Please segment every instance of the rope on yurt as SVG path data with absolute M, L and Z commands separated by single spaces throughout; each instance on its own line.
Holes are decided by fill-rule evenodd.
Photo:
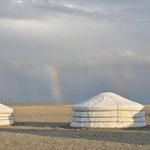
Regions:
M 117 107 L 117 124 L 119 120 L 119 107 L 116 103 Z

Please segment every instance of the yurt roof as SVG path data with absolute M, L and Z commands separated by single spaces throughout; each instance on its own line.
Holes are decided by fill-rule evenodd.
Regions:
M 13 109 L 7 106 L 0 103 L 0 113 L 12 113 L 13 111 Z
M 76 111 L 90 111 L 94 110 L 92 111 L 101 110 L 140 110 L 144 109 L 144 106 L 136 102 L 134 102 L 123 97 L 117 94 L 109 92 L 104 92 L 106 93 L 102 93 L 88 100 L 75 105 L 74 104 L 73 110 Z

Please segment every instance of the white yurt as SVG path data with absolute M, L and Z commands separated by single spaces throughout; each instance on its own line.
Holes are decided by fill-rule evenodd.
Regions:
M 12 115 L 13 113 L 13 109 L 9 107 L 2 104 L 0 104 L 0 125 L 8 125 L 13 124 L 13 119 Z
M 71 127 L 77 127 L 106 128 L 122 128 L 137 127 L 141 127 L 146 126 L 146 124 L 144 106 L 138 103 L 132 101 L 113 93 L 107 92 L 105 93 L 101 93 L 100 95 L 93 97 L 92 98 L 88 100 L 73 106 L 73 110 Z

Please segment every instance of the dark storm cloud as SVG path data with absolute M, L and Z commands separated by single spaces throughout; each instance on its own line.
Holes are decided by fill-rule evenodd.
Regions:
M 143 58 L 137 59 L 137 57 L 132 56 L 133 54 L 128 52 L 128 53 L 120 55 L 120 60 L 118 60 L 118 63 L 113 64 L 105 62 L 101 62 L 91 66 L 88 62 L 82 64 L 60 65 L 56 67 L 59 75 L 60 82 L 60 86 L 63 94 L 63 98 L 65 103 L 76 103 L 89 98 L 102 92 L 109 91 L 117 93 L 134 100 L 143 103 L 148 103 L 150 79 L 148 80 L 150 73 L 150 62 Z M 42 66 L 37 66 L 33 65 L 33 66 L 13 64 L 5 63 L 1 62 L 1 73 L 0 79 L 1 83 L 0 88 L 1 101 L 9 103 L 58 103 L 52 95 L 53 89 L 50 88 L 50 84 L 49 80 L 51 80 L 49 76 Z M 117 60 L 118 56 L 112 54 L 111 56 Z
M 69 74 L 67 80 L 62 80 L 66 86 L 64 86 L 64 93 L 66 93 L 65 98 L 66 98 L 66 102 L 69 103 L 69 101 L 72 101 L 72 103 L 76 103 L 82 101 L 80 100 L 85 100 L 89 98 L 102 92 L 104 92 L 109 91 L 114 92 L 129 98 L 142 103 L 147 103 L 149 95 L 149 83 L 150 83 L 147 79 L 150 73 L 149 68 L 150 67 L 135 67 L 107 66 L 96 66 L 91 69 L 91 67 L 80 68 L 67 68 L 67 73 Z
M 49 84 L 45 79 L 40 77 L 39 75 L 40 73 L 35 67 L 27 66 L 20 66 L 8 63 L 1 62 L 0 65 L 0 83 L 1 81 L 0 88 L 0 98 L 1 102 L 6 103 L 49 103 L 47 102 L 55 103 L 55 101 L 53 98 L 51 90 Z

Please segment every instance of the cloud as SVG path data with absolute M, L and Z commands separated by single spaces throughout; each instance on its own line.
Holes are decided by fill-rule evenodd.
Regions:
M 75 63 L 71 64 L 59 65 L 56 68 L 58 72 L 60 83 L 60 87 L 63 94 L 63 98 L 65 103 L 76 103 L 89 98 L 102 92 L 109 91 L 117 93 L 142 103 L 147 103 L 147 99 L 150 95 L 149 94 L 149 86 L 150 84 L 148 80 L 150 72 L 148 68 L 150 67 L 150 63 L 146 63 L 145 58 L 137 59 L 138 54 L 131 51 L 128 51 L 124 53 L 113 53 L 107 57 L 105 54 L 105 60 L 96 62 L 91 64 L 87 61 L 83 63 Z M 1 67 L 0 72 L 1 74 L 0 79 L 1 83 L 0 88 L 1 101 L 9 103 L 57 103 L 56 100 L 53 96 L 53 90 L 51 87 L 50 75 L 45 69 L 46 66 L 33 64 L 33 65 L 13 63 L 7 63 L 1 62 Z M 118 61 L 112 61 L 116 59 Z M 108 61 L 108 57 L 109 57 L 109 63 Z
M 7 63 L 2 63 L 1 61 L 0 67 L 1 65 L 0 74 L 1 72 L 0 79 L 1 83 L 0 88 L 1 102 L 12 103 L 34 103 L 35 100 L 37 104 L 38 103 L 44 103 L 48 102 L 49 99 L 51 99 L 50 103 L 54 103 L 52 96 L 51 90 L 49 86 L 45 80 L 42 75 L 39 75 L 40 73 L 35 66 L 33 67 L 18 66 Z
M 65 16 L 72 17 L 87 18 L 101 21 L 120 22 L 144 21 L 149 21 L 150 11 L 149 6 L 148 8 L 149 2 L 145 0 L 145 4 L 144 7 L 141 7 L 141 3 L 140 1 L 128 2 L 111 1 L 111 6 L 108 2 L 100 1 L 93 1 L 91 2 L 87 1 L 83 3 L 83 2 L 79 1 L 73 2 L 75 1 L 61 1 L 45 0 L 41 1 L 39 0 L 35 1 L 31 0 L 12 0 L 10 1 L 0 1 L 0 14 L 1 18 L 18 19 L 29 19 L 38 20 L 45 19 L 51 17 L 56 17 L 67 15 Z M 112 4 L 114 3 L 115 5 Z
M 76 103 L 95 95 L 105 91 L 112 91 L 137 101 L 141 99 L 143 103 L 148 102 L 147 97 L 149 97 L 149 70 L 150 64 L 149 41 L 150 36 L 149 23 L 149 1 L 124 1 L 112 0 L 109 2 L 103 0 L 69 1 L 65 0 L 61 1 L 43 0 L 6 0 L 0 2 L 0 90 L 1 99 L 6 102 L 23 103 L 55 103 L 55 99 L 52 95 L 52 90 L 50 85 L 48 73 L 44 70 L 45 66 L 55 66 L 59 75 L 61 87 L 65 103 Z

